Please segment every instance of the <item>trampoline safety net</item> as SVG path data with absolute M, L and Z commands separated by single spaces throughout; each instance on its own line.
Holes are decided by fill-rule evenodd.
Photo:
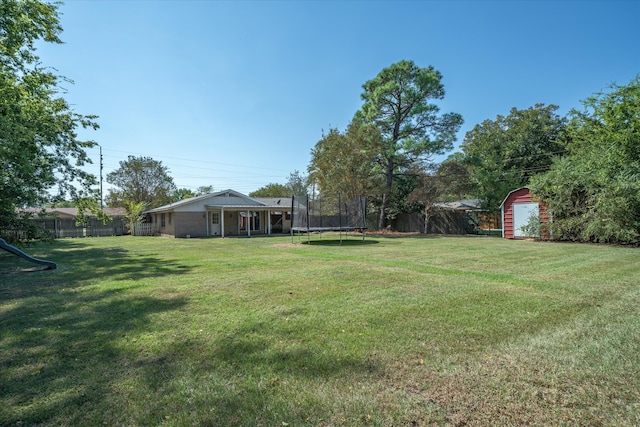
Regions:
M 292 232 L 304 232 L 341 231 L 359 231 L 363 232 L 367 229 L 366 222 L 366 198 L 362 196 L 352 197 L 347 197 L 339 195 L 329 197 L 325 196 L 312 198 L 308 196 L 301 198 L 296 196 L 292 200 Z

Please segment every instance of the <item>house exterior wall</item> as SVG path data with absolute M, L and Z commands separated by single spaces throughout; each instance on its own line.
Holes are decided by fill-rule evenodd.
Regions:
M 193 237 L 207 237 L 207 214 L 204 212 L 175 212 L 174 215 L 173 222 L 174 236 L 183 238 L 188 236 Z
M 157 223 L 160 234 L 165 235 L 171 235 L 175 236 L 175 228 L 174 224 L 175 214 L 172 212 L 162 212 L 157 214 L 157 218 L 158 222 Z M 164 213 L 164 223 L 162 220 L 162 216 Z
M 547 207 L 543 202 L 533 198 L 532 197 L 528 188 L 524 187 L 513 191 L 506 198 L 502 205 L 503 229 L 503 237 L 511 239 L 515 238 L 514 221 L 514 212 L 513 205 L 519 203 L 528 203 L 537 202 L 538 206 L 540 222 L 544 223 L 549 221 L 549 217 Z

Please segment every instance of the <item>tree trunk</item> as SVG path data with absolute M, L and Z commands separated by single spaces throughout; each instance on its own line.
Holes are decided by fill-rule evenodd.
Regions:
M 387 226 L 387 217 L 386 213 L 389 202 L 389 199 L 391 195 L 393 183 L 394 171 L 395 166 L 393 159 L 389 159 L 387 164 L 386 177 L 385 187 L 384 191 L 381 205 L 380 210 L 380 215 L 379 222 L 378 226 L 380 230 L 384 230 Z
M 425 235 L 428 234 L 429 215 L 429 208 L 428 205 L 425 209 L 425 216 L 424 229 L 424 233 Z
M 383 231 L 386 227 L 386 214 L 387 198 L 387 194 L 386 189 L 384 195 L 383 193 L 382 202 L 380 208 L 380 215 L 378 225 L 378 229 Z

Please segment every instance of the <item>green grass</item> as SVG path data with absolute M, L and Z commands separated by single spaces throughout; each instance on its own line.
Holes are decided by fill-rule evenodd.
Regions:
M 31 255 L 58 262 L 58 271 L 15 272 L 24 267 L 16 258 L 0 253 L 0 425 L 353 426 L 494 425 L 640 425 L 640 251 L 632 248 L 517 241 L 489 238 L 368 237 L 364 244 L 352 237 L 340 246 L 328 235 L 308 246 L 290 238 L 217 239 L 111 238 L 68 239 L 26 248 Z

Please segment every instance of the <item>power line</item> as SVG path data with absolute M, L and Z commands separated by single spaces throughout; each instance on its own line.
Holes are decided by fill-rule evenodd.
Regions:
M 206 160 L 189 159 L 185 158 L 176 157 L 153 154 L 134 153 L 126 151 L 110 149 L 105 149 L 105 151 L 109 151 L 114 152 L 127 154 L 127 156 L 132 155 L 148 157 L 163 159 L 185 161 L 190 162 L 199 163 L 227 166 L 242 168 L 257 169 L 276 171 L 284 171 L 281 169 L 272 168 L 257 166 L 251 166 L 238 164 L 218 162 Z M 193 168 L 193 166 L 181 165 L 176 165 L 179 166 L 189 167 Z M 110 157 L 121 158 L 114 156 L 108 156 Z

